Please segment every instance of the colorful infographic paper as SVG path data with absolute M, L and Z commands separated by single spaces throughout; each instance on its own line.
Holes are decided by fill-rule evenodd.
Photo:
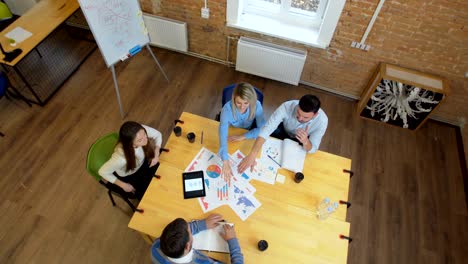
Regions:
M 198 199 L 203 212 L 205 213 L 225 204 L 229 205 L 244 222 L 261 204 L 253 195 L 256 190 L 249 182 L 251 176 L 247 173 L 237 174 L 237 164 L 243 159 L 244 155 L 239 151 L 230 156 L 230 161 L 232 166 L 232 170 L 234 174 L 229 184 L 221 175 L 222 161 L 218 155 L 203 147 L 188 166 L 185 171 L 190 172 L 190 171 L 201 170 L 205 172 L 205 178 L 204 182 L 206 191 L 206 196 Z
M 263 161 L 267 161 L 271 159 L 273 159 L 279 164 L 281 164 L 282 160 L 283 146 L 283 141 L 275 138 L 274 138 L 269 137 L 265 142 L 262 148 L 262 151 L 260 160 L 263 162 Z

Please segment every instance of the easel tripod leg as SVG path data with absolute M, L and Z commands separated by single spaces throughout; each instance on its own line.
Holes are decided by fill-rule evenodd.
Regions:
M 146 44 L 146 47 L 156 63 L 160 69 L 163 75 L 168 82 L 169 82 L 169 80 L 163 68 L 162 67 L 154 54 L 148 44 Z
M 120 112 L 122 119 L 123 119 L 125 115 L 123 109 L 120 97 L 119 87 L 118 86 L 115 70 L 114 65 L 112 65 L 111 68 L 111 70 L 114 82 L 117 98 L 119 106 Z

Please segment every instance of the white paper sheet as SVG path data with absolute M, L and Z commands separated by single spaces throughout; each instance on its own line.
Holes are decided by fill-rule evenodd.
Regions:
M 306 151 L 295 141 L 288 139 L 283 140 L 279 140 L 274 138 L 269 138 L 264 144 L 262 148 L 262 153 L 259 161 L 267 166 L 271 160 L 274 160 L 278 166 L 293 172 L 302 172 L 306 155 Z
M 295 172 L 303 172 L 304 162 L 307 154 L 303 147 L 301 146 L 296 142 L 289 139 L 285 139 L 283 143 L 283 150 L 282 167 L 290 171 Z
M 7 38 L 15 40 L 16 43 L 19 43 L 32 36 L 32 33 L 20 27 L 16 27 L 16 28 L 4 35 L 7 37 Z
M 277 182 L 284 184 L 286 176 L 283 175 L 278 173 L 276 179 Z
M 278 164 L 269 158 L 265 159 L 257 159 L 257 163 L 254 169 L 252 173 L 251 171 L 252 179 L 264 182 L 270 184 L 274 185 L 276 180 L 276 176 L 277 172 L 280 167 Z
M 282 160 L 282 155 L 283 151 L 282 146 L 283 148 L 283 141 L 275 138 L 274 138 L 269 137 L 265 142 L 262 147 L 261 160 L 273 159 L 274 160 L 279 164 L 281 164 Z

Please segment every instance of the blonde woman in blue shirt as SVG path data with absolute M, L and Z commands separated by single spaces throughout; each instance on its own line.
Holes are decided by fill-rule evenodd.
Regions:
M 223 162 L 222 176 L 229 182 L 232 175 L 232 170 L 229 163 L 228 148 L 227 143 L 241 141 L 245 139 L 256 139 L 260 131 L 260 128 L 264 126 L 265 122 L 263 115 L 263 109 L 260 101 L 258 101 L 256 92 L 254 87 L 247 83 L 238 83 L 234 89 L 232 95 L 231 100 L 224 105 L 221 112 L 219 130 L 219 142 L 220 148 L 218 153 Z M 236 135 L 228 136 L 228 132 L 229 126 L 250 130 L 242 135 Z

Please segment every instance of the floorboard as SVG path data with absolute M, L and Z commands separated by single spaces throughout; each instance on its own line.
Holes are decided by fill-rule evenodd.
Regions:
M 348 263 L 425 263 L 465 263 L 467 257 L 468 233 L 468 219 L 456 128 L 429 120 L 419 131 L 413 132 L 362 119 L 356 115 L 354 101 L 301 85 L 297 87 L 238 72 L 225 66 L 185 55 L 154 48 L 155 53 L 171 81 L 167 83 L 149 54 L 144 51 L 126 62 L 117 64 L 116 68 L 126 120 L 135 120 L 159 129 L 163 134 L 165 143 L 172 129 L 174 121 L 184 110 L 213 119 L 220 110 L 222 88 L 234 82 L 248 81 L 264 92 L 264 108 L 267 117 L 285 100 L 296 99 L 306 93 L 316 94 L 321 100 L 324 110 L 329 117 L 329 126 L 320 148 L 325 151 L 352 159 L 352 170 L 356 173 L 351 181 L 349 200 L 352 204 L 346 219 L 351 223 L 351 236 L 355 240 L 349 245 Z M 0 99 L 0 130 L 7 135 L 0 139 L 2 176 L 0 180 L 0 209 L 3 215 L 0 219 L 0 263 L 150 263 L 149 247 L 137 233 L 127 227 L 132 212 L 119 198 L 116 207 L 112 206 L 105 191 L 85 170 L 86 155 L 89 147 L 97 138 L 112 131 L 117 131 L 123 121 L 120 116 L 111 74 L 97 49 L 44 107 L 34 106 L 30 108 L 22 101 Z M 262 263 L 259 259 L 245 261 L 249 263 Z

